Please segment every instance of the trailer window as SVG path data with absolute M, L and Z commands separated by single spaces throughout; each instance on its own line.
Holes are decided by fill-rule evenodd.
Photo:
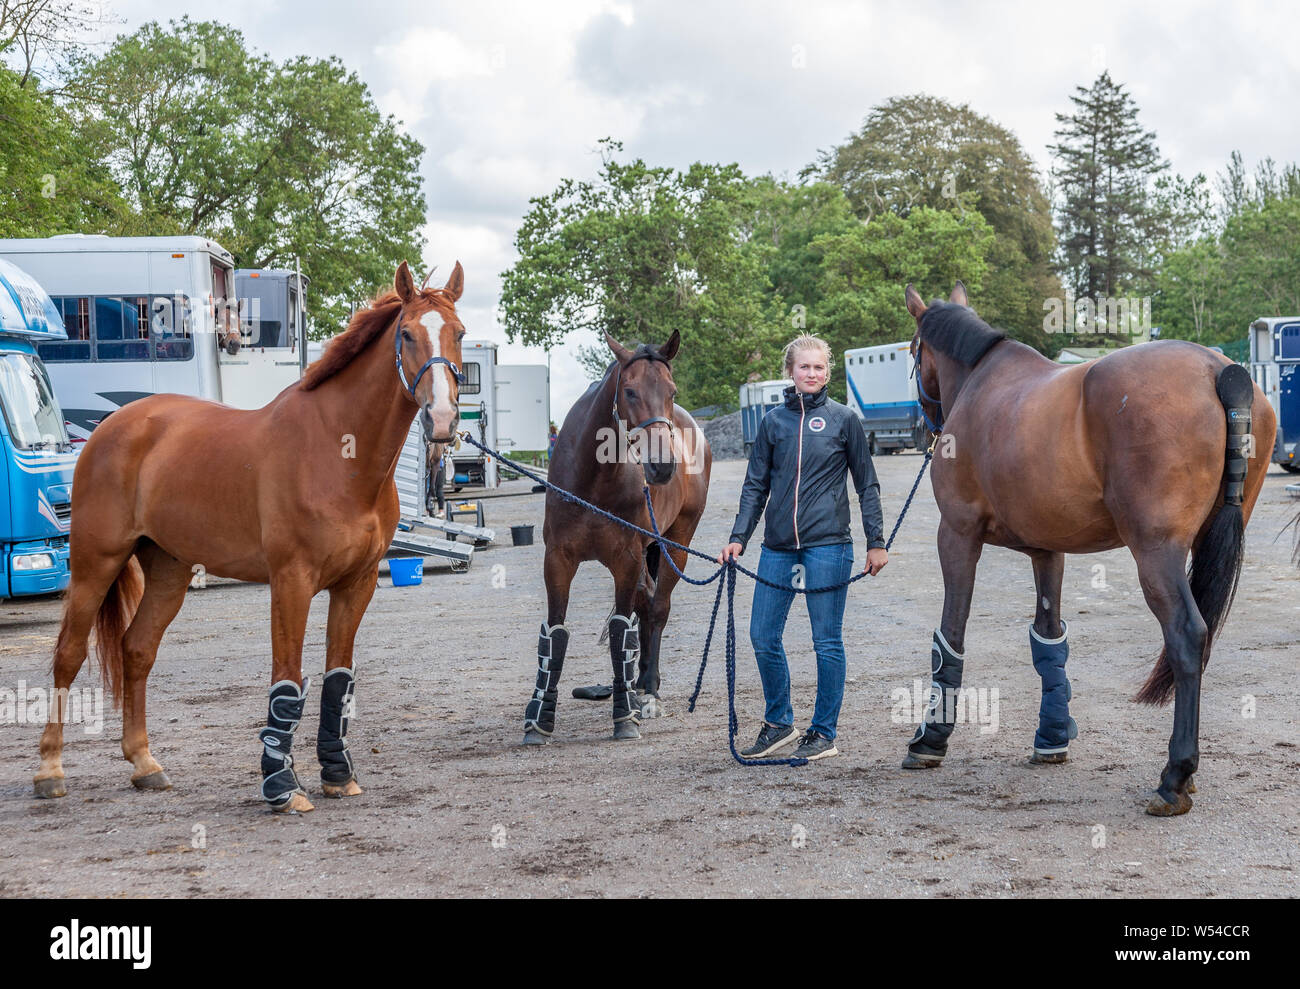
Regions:
M 460 395 L 480 394 L 481 388 L 480 364 L 476 362 L 466 362 L 462 368 L 465 375 L 465 383 L 460 386 Z
M 1278 360 L 1300 360 L 1300 324 L 1285 324 L 1280 329 L 1280 335 L 1278 355 Z
M 68 341 L 41 343 L 36 347 L 43 362 L 86 362 L 91 359 L 90 298 L 58 297 L 53 300 L 62 319 L 68 336 Z
M 149 337 L 148 298 L 141 296 L 127 297 L 99 297 L 95 299 L 94 315 L 95 358 L 100 361 L 130 361 L 139 362 L 149 360 Z
M 191 300 L 180 293 L 173 297 L 163 296 L 154 297 L 151 303 L 150 326 L 155 352 L 155 359 L 159 361 L 183 361 L 193 357 L 192 318 Z
M 70 445 L 63 416 L 46 373 L 40 362 L 29 355 L 20 353 L 0 354 L 0 401 L 12 442 L 20 449 L 48 448 L 61 449 Z

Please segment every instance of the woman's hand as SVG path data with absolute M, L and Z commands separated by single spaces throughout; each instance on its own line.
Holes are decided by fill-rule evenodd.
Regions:
M 888 552 L 883 548 L 873 548 L 868 550 L 863 573 L 868 573 L 873 576 L 877 575 L 888 563 Z
M 743 546 L 739 543 L 733 542 L 728 544 L 726 548 L 720 554 L 716 561 L 721 565 L 725 565 L 730 560 L 737 560 L 743 553 Z

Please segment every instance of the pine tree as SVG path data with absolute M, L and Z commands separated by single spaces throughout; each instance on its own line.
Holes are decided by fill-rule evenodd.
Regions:
M 1153 180 L 1170 166 L 1160 156 L 1154 131 L 1144 130 L 1138 121 L 1138 107 L 1130 95 L 1103 70 L 1091 88 L 1077 87 L 1071 98 L 1075 111 L 1056 115 L 1058 143 L 1048 148 L 1056 159 L 1051 173 L 1060 198 L 1056 211 L 1060 271 L 1063 283 L 1080 298 L 1116 297 L 1148 286 L 1153 275 L 1152 245 L 1162 242 L 1166 223 L 1151 194 Z

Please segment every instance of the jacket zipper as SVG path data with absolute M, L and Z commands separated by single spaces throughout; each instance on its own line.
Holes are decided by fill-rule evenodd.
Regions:
M 802 441 L 803 437 L 805 409 L 804 396 L 800 392 L 800 403 L 801 407 L 798 445 L 796 477 L 794 496 L 793 521 L 796 545 L 796 549 L 800 548 L 798 524 L 798 499 L 801 476 L 802 456 Z

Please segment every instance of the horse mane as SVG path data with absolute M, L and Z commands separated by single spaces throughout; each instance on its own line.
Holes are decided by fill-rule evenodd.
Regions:
M 643 359 L 655 360 L 665 364 L 671 369 L 671 363 L 661 355 L 659 346 L 641 343 L 636 346 L 628 363 Z M 602 380 L 608 375 L 619 363 L 617 359 L 608 364 Z
M 363 351 L 371 341 L 391 325 L 401 306 L 401 301 L 395 290 L 390 290 L 376 297 L 369 306 L 356 312 L 351 319 L 346 330 L 327 345 L 321 357 L 306 368 L 300 383 L 302 390 L 312 390 L 343 369 Z M 454 312 L 454 308 L 441 289 L 421 291 L 420 295 L 431 298 L 441 308 L 447 308 Z
M 969 308 L 956 303 L 936 301 L 931 303 L 921 320 L 920 330 L 922 342 L 968 367 L 973 367 L 993 346 L 1007 337 L 1006 332 L 992 328 Z

